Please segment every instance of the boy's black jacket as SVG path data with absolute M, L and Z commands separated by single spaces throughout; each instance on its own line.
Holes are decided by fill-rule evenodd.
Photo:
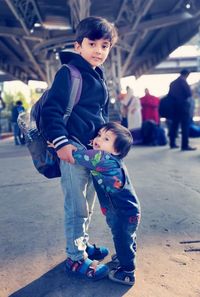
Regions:
M 78 54 L 70 52 L 62 52 L 60 56 L 62 64 L 71 64 L 78 68 L 82 76 L 83 85 L 80 99 L 77 105 L 76 104 L 65 127 L 63 120 L 63 117 L 68 103 L 70 91 L 70 79 L 71 81 L 69 70 L 65 67 L 61 67 L 56 74 L 55 78 L 48 93 L 48 99 L 43 106 L 41 114 L 42 122 L 42 126 L 45 136 L 49 141 L 54 143 L 56 151 L 68 143 L 68 139 L 75 138 L 79 140 L 83 145 L 88 146 L 91 139 L 93 139 L 100 126 L 108 120 L 108 94 L 104 78 L 103 70 L 99 67 L 94 70 L 87 61 Z

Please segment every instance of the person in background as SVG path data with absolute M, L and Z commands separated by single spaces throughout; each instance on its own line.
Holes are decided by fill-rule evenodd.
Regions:
M 1 94 L 3 93 L 0 91 L 0 139 L 1 137 L 1 112 L 4 108 L 5 110 L 6 105 L 3 99 Z
M 133 91 L 128 85 L 126 88 L 126 90 L 127 92 L 124 98 L 121 102 L 122 106 L 121 105 L 122 110 L 122 114 L 123 113 L 127 115 L 127 126 L 130 131 L 136 129 L 141 128 L 142 122 L 141 109 L 141 105 L 139 99 L 134 96 Z
M 14 139 L 15 145 L 24 145 L 25 143 L 24 135 L 23 134 L 20 129 L 18 125 L 17 120 L 19 113 L 25 110 L 24 108 L 21 100 L 17 100 L 13 108 L 12 109 L 11 120 L 13 128 Z
M 142 121 L 144 122 L 148 120 L 152 120 L 157 124 L 161 123 L 160 122 L 159 111 L 159 106 L 160 100 L 158 97 L 151 95 L 148 88 L 145 88 L 145 96 L 141 97 L 140 100 L 142 108 Z
M 171 82 L 169 89 L 169 95 L 173 98 L 174 102 L 174 114 L 172 120 L 171 120 L 169 136 L 170 142 L 170 148 L 173 149 L 178 148 L 176 142 L 176 138 L 179 126 L 181 124 L 182 137 L 181 142 L 181 151 L 192 151 L 196 149 L 196 148 L 189 146 L 189 130 L 191 119 L 191 108 L 192 100 L 191 102 L 192 94 L 189 84 L 186 82 L 190 72 L 186 68 L 180 71 L 180 76 L 175 80 Z
M 122 102 L 123 99 L 124 101 L 124 99 L 126 95 L 126 94 L 121 92 L 118 96 L 119 104 L 119 108 L 121 123 L 121 125 L 127 128 L 128 128 L 128 112 L 127 112 L 128 110 L 124 105 Z
M 1 112 L 4 108 L 5 110 L 6 105 L 2 97 L 2 91 L 0 91 L 0 110 Z

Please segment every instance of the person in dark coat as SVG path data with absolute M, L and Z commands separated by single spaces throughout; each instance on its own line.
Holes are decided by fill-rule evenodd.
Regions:
M 5 103 L 1 95 L 2 92 L 0 90 L 0 140 L 1 138 L 1 112 L 4 108 L 5 109 L 6 104 Z
M 175 80 L 171 82 L 169 90 L 169 94 L 174 100 L 174 113 L 170 126 L 170 131 L 169 135 L 170 141 L 170 147 L 171 149 L 178 148 L 177 144 L 176 143 L 176 138 L 179 125 L 180 123 L 181 125 L 182 137 L 181 146 L 181 150 L 184 151 L 191 151 L 197 149 L 192 147 L 189 144 L 189 127 L 190 123 L 191 97 L 192 95 L 190 87 L 188 83 L 187 82 L 187 77 L 189 76 L 189 72 L 187 69 L 183 69 L 180 73 L 180 76 Z

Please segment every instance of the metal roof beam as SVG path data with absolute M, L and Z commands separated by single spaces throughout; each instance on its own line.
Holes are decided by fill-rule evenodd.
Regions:
M 81 0 L 83 1 L 79 1 L 80 10 L 79 14 L 80 16 L 80 20 L 84 19 L 85 18 L 90 16 L 90 11 L 91 1 L 89 0 Z
M 29 40 L 38 41 L 43 41 L 45 38 L 45 32 L 33 32 L 35 33 L 28 36 L 26 34 L 24 37 L 24 30 L 19 28 L 14 27 L 10 27 L 0 26 L 0 36 L 13 37 L 17 38 L 21 38 Z
M 140 9 L 140 13 L 138 14 L 136 19 L 133 25 L 131 30 L 134 31 L 137 27 L 142 17 L 143 16 L 145 15 L 151 6 L 153 4 L 154 0 L 147 0 L 143 2 L 143 7 L 141 4 Z M 142 38 L 144 38 L 144 37 L 146 33 L 142 33 L 144 34 L 139 34 L 137 38 L 136 38 L 134 42 L 131 46 L 132 48 L 126 59 L 124 64 L 122 68 L 122 76 L 124 75 L 134 53 L 136 46 L 138 45 Z
M 154 68 L 156 69 L 160 69 L 175 68 L 179 67 L 180 68 L 196 67 L 197 69 L 197 57 L 183 57 L 179 58 L 170 58 L 159 64 Z
M 69 2 L 68 4 L 70 8 L 71 18 L 73 28 L 75 29 L 78 24 L 80 21 L 81 20 L 89 16 L 90 15 L 90 11 L 91 1 L 89 0 L 69 0 Z
M 26 83 L 28 83 L 28 74 L 21 68 L 17 65 L 13 64 L 14 63 L 10 64 L 6 63 L 4 59 L 2 58 L 0 58 L 0 69 L 6 73 L 10 74 L 13 78 L 21 80 Z
M 4 38 L 0 38 L 0 42 L 1 48 L 7 49 L 6 50 L 6 54 L 7 52 L 8 56 L 10 55 L 16 59 L 18 61 L 23 61 L 23 55 L 21 55 L 15 50 L 14 43 L 13 46 L 8 43 L 6 39 L 5 41 Z
M 146 0 L 124 0 L 121 6 L 119 11 L 115 22 L 117 25 L 117 27 L 121 27 L 121 26 L 129 24 L 132 28 L 132 30 L 136 27 L 141 18 L 141 17 L 143 14 L 143 4 L 144 4 Z M 133 28 L 132 26 L 133 24 Z
M 159 52 L 155 53 L 154 54 L 150 59 L 150 56 L 147 62 L 147 57 L 142 57 L 141 61 L 135 69 L 135 76 L 138 77 L 145 73 L 147 73 L 148 70 L 153 68 L 154 66 L 158 64 L 164 59 L 179 45 L 180 45 L 179 36 L 179 28 L 176 30 L 171 30 L 170 33 L 171 37 L 173 34 L 174 38 L 170 37 L 165 40 L 164 44 L 161 44 L 160 49 L 159 47 Z M 172 16 L 177 10 L 179 11 L 184 8 L 185 11 L 185 6 L 182 0 L 178 0 L 171 10 L 170 13 Z M 196 18 L 199 13 L 197 9 L 197 13 L 193 15 L 194 21 L 190 22 L 185 22 L 185 27 L 192 26 L 194 25 L 194 22 L 197 22 Z M 188 40 L 188 36 L 186 33 L 184 40 L 186 40 L 181 43 L 182 44 Z M 187 32 L 188 30 L 189 29 L 185 30 Z M 149 31 L 145 31 L 143 32 L 147 32 Z M 147 45 L 150 46 L 150 44 Z
M 74 46 L 74 36 L 68 36 L 67 40 L 66 37 L 66 35 L 63 36 L 57 37 L 49 39 L 36 45 L 33 49 L 33 53 L 36 55 L 40 53 L 41 51 L 46 50 L 50 50 L 52 49 L 57 50 L 58 48 L 60 49 L 62 47 L 71 46 L 72 49 Z
M 123 51 L 130 52 L 131 50 L 131 46 L 127 43 L 123 41 L 119 40 L 115 46 L 117 48 L 119 48 Z
M 33 64 L 35 68 L 38 72 L 39 76 L 40 76 L 41 80 L 46 81 L 47 79 L 46 75 L 42 70 L 39 65 L 32 53 L 24 40 L 21 40 L 20 42 L 22 46 L 27 54 L 29 58 Z
M 117 24 L 119 21 L 120 20 L 121 20 L 123 12 L 125 11 L 126 3 L 128 1 L 124 0 L 122 2 L 122 4 L 119 11 L 117 16 L 116 19 L 115 23 Z
M 33 0 L 5 0 L 5 1 L 12 12 L 20 23 L 22 27 L 27 35 L 30 35 L 30 30 L 33 29 L 35 23 L 38 22 L 42 24 L 42 19 L 38 9 L 35 1 Z
M 17 53 L 16 52 L 14 48 L 8 44 L 7 43 L 6 41 L 2 41 L 0 38 L 0 46 L 3 42 L 3 45 L 6 49 L 7 47 L 7 53 L 11 55 L 12 58 L 8 57 L 4 55 L 1 55 L 1 59 L 4 61 L 7 61 L 6 65 L 10 65 L 14 64 L 16 69 L 23 69 L 23 72 L 29 73 L 30 71 L 29 69 L 31 65 L 29 62 L 30 61 L 27 61 L 21 56 Z M 10 69 L 11 66 L 6 66 Z M 35 75 L 33 75 L 33 77 L 38 77 Z M 17 42 L 19 42 L 18 39 Z
M 165 59 L 166 59 L 169 54 L 170 53 L 178 47 L 176 46 L 180 46 L 180 43 L 178 38 L 181 29 L 180 28 L 178 29 L 171 32 L 170 40 L 168 35 L 167 39 L 166 37 L 165 43 L 161 44 L 159 48 L 159 51 L 153 56 L 147 60 L 146 56 L 143 56 L 143 60 L 142 58 L 141 61 L 137 66 L 135 71 L 135 75 L 138 77 L 143 74 L 147 72 L 149 70 L 151 71 L 154 67 L 160 63 Z M 197 29 L 194 23 L 190 22 L 192 23 L 188 23 L 184 26 L 185 30 L 185 34 L 184 39 L 183 39 L 181 44 L 183 44 L 189 40 L 196 33 L 195 30 L 197 30 Z M 193 30 L 189 31 L 187 27 L 189 27 Z M 190 33 L 193 32 L 195 33 Z
M 138 25 L 137 30 L 142 31 L 148 30 L 147 31 L 158 29 L 165 27 L 168 27 L 182 22 L 187 21 L 194 18 L 191 14 L 187 12 L 182 12 L 184 13 L 179 13 L 171 15 L 165 16 L 159 18 L 155 18 L 151 20 L 145 21 L 142 22 Z M 132 34 L 135 33 L 135 29 L 134 31 L 127 30 L 129 29 L 126 26 L 119 31 L 127 36 Z

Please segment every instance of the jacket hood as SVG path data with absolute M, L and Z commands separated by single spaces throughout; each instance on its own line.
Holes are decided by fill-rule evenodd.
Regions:
M 101 78 L 105 78 L 104 75 L 104 69 L 101 65 L 101 67 L 97 67 L 96 66 L 95 71 L 88 62 L 80 55 L 76 53 L 67 51 L 69 52 L 60 52 L 59 55 L 61 63 L 62 64 L 71 64 L 75 66 L 77 66 L 78 69 L 90 72 L 94 74 L 94 73 L 98 73 L 101 77 Z
M 76 53 L 67 51 L 68 52 L 60 52 L 59 55 L 61 63 L 62 64 L 69 64 L 71 60 L 75 60 L 80 58 L 79 57 L 80 55 Z

